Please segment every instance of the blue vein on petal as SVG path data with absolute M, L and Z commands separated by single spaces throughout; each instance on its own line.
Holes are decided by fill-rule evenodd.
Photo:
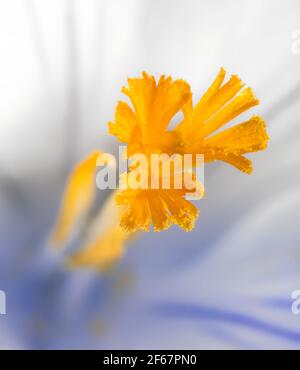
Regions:
M 279 298 L 276 297 L 272 298 L 266 299 L 262 302 L 267 306 L 271 306 L 273 308 L 285 310 L 289 310 L 293 302 L 293 301 L 290 297 L 289 299 L 278 297 Z
M 239 313 L 208 306 L 182 303 L 178 302 L 171 303 L 160 303 L 154 306 L 155 311 L 165 316 L 183 317 L 188 319 L 211 320 L 230 323 L 237 326 L 241 326 L 283 338 L 293 342 L 300 343 L 300 332 L 286 329 L 279 326 L 268 323 L 251 316 Z

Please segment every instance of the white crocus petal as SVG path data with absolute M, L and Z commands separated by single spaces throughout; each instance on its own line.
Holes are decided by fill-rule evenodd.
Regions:
M 299 317 L 290 314 L 290 290 L 299 288 L 298 248 L 299 180 L 299 56 L 291 53 L 292 33 L 299 26 L 299 0 L 290 0 L 288 5 L 280 0 L 237 0 L 200 2 L 196 0 L 166 0 L 161 2 L 132 0 L 86 1 L 39 0 L 28 2 L 6 2 L 1 3 L 1 42 L 6 51 L 0 61 L 1 131 L 1 215 L 0 283 L 7 289 L 11 312 L 5 318 L 4 334 L 0 338 L 0 347 L 53 348 L 299 348 Z M 222 64 L 230 72 L 239 74 L 256 92 L 261 101 L 260 112 L 267 121 L 271 142 L 268 151 L 254 155 L 254 174 L 249 177 L 221 164 L 212 164 L 206 171 L 207 197 L 199 203 L 201 215 L 194 232 L 190 235 L 171 228 L 167 233 L 140 235 L 117 269 L 107 276 L 84 271 L 65 272 L 62 256 L 57 258 L 50 252 L 39 251 L 49 246 L 44 243 L 49 232 L 67 172 L 60 176 L 63 166 L 97 147 L 107 151 L 114 141 L 101 135 L 106 131 L 106 122 L 112 117 L 115 100 L 119 97 L 119 87 L 127 75 L 134 75 L 145 69 L 158 75 L 163 72 L 188 79 L 198 98 Z
M 110 345 L 116 348 L 149 348 L 238 348 L 299 348 L 300 339 L 299 318 L 291 312 L 291 292 L 297 288 L 296 284 L 299 279 L 298 227 L 292 220 L 299 219 L 299 189 L 283 195 L 276 203 L 268 202 L 253 212 L 243 217 L 237 222 L 204 252 L 182 265 L 169 260 L 170 264 L 164 263 L 165 270 L 162 269 L 163 252 L 156 248 L 153 238 L 149 238 L 148 243 L 144 242 L 143 251 L 131 263 L 134 280 L 132 289 L 127 292 L 128 296 L 119 304 L 117 317 L 108 340 Z M 281 225 L 283 218 L 290 226 L 282 231 Z M 116 316 L 116 310 L 112 308 L 112 317 Z M 151 250 L 157 257 L 151 257 Z

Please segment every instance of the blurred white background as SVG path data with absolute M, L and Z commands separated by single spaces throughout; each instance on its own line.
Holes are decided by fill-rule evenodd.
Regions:
M 300 55 L 293 46 L 295 31 L 300 29 L 300 0 L 159 0 L 0 0 L 0 289 L 7 291 L 8 314 L 0 317 L 0 347 L 49 348 L 298 348 L 300 341 L 300 318 L 291 314 L 291 291 L 300 288 L 300 237 L 299 233 L 300 205 L 300 120 Z M 68 273 L 51 254 L 45 241 L 52 227 L 64 184 L 71 166 L 93 149 L 116 150 L 116 142 L 107 135 L 106 123 L 113 118 L 115 104 L 121 97 L 120 90 L 128 76 L 138 76 L 143 69 L 154 75 L 167 74 L 188 80 L 197 99 L 209 85 L 222 65 L 231 74 L 237 74 L 255 91 L 262 104 L 254 111 L 265 118 L 271 139 L 268 151 L 253 155 L 255 173 L 249 177 L 224 164 L 213 164 L 206 169 L 207 196 L 200 205 L 201 213 L 197 228 L 189 234 L 173 229 L 164 233 L 142 235 L 134 244 L 117 270 L 108 277 L 81 271 Z M 118 281 L 124 282 L 119 293 Z

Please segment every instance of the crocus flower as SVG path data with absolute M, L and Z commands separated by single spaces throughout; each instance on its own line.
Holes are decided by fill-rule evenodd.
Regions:
M 299 55 L 292 53 L 293 32 L 299 28 L 299 0 L 263 0 L 226 1 L 168 0 L 157 2 L 150 0 L 94 0 L 88 1 L 35 0 L 26 2 L 7 1 L 1 3 L 0 37 L 4 52 L 1 59 L 0 78 L 1 97 L 0 268 L 0 287 L 7 295 L 7 315 L 0 315 L 0 347 L 30 349 L 219 349 L 298 349 L 300 344 L 299 317 L 291 312 L 291 293 L 299 287 L 300 276 L 299 263 L 300 176 L 299 135 Z M 119 88 L 127 74 L 135 76 L 144 68 L 156 74 L 169 73 L 176 79 L 183 76 L 192 84 L 195 101 L 208 84 L 221 62 L 252 85 L 262 104 L 254 110 L 266 120 L 271 141 L 267 153 L 250 155 L 255 170 L 250 177 L 218 162 L 205 167 L 206 196 L 199 204 L 203 215 L 192 232 L 186 233 L 175 226 L 162 233 L 141 233 L 127 244 L 133 247 L 123 249 L 122 259 L 109 274 L 96 271 L 96 256 L 86 257 L 88 269 L 65 269 L 65 257 L 68 250 L 51 249 L 47 242 L 71 163 L 78 161 L 95 148 L 111 152 L 114 147 L 106 133 L 106 122 L 111 119 Z M 99 216 L 94 239 L 109 217 L 100 217 L 102 198 L 95 214 Z M 106 216 L 117 215 L 110 198 L 111 213 L 103 212 Z M 73 224 L 71 234 L 81 230 Z

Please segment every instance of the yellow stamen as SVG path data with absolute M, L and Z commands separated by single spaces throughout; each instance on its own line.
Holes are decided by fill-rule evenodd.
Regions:
M 89 208 L 94 198 L 95 190 L 95 186 L 94 175 L 96 166 L 96 162 L 100 152 L 96 151 L 89 155 L 86 159 L 79 163 L 74 169 L 69 178 L 63 198 L 61 207 L 56 225 L 52 235 L 52 241 L 57 247 L 67 242 L 71 232 L 72 227 Z
M 120 218 L 124 208 L 115 204 L 115 194 L 113 194 L 106 202 L 88 229 L 86 237 L 78 251 L 73 254 L 69 257 L 68 264 L 69 267 L 91 267 L 105 271 L 111 268 L 125 253 L 125 243 L 133 234 L 125 231 L 120 227 Z

